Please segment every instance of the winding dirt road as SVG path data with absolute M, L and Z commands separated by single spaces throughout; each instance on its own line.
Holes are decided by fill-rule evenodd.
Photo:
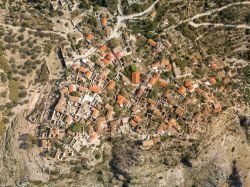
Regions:
M 249 29 L 250 27 L 250 26 L 244 25 L 228 25 L 213 23 L 195 23 L 194 20 L 202 17 L 211 15 L 217 13 L 221 12 L 221 11 L 233 6 L 242 5 L 250 5 L 250 1 L 245 1 L 243 2 L 238 2 L 229 4 L 225 6 L 219 8 L 213 9 L 207 12 L 198 14 L 192 17 L 181 21 L 175 25 L 170 27 L 166 29 L 166 31 L 174 29 L 180 25 L 184 23 L 187 23 L 192 26 L 196 28 L 202 26 L 225 26 L 237 28 L 245 28 Z
M 159 1 L 160 0 L 156 0 L 152 5 L 142 12 L 134 14 L 128 15 L 123 15 L 117 16 L 117 21 L 116 25 L 112 31 L 110 36 L 109 39 L 116 38 L 117 38 L 121 35 L 120 34 L 118 31 L 124 21 L 129 20 L 138 19 L 140 17 L 145 15 L 146 14 L 150 13 L 154 7 Z M 121 5 L 121 0 L 119 0 L 118 5 L 117 3 L 118 9 L 120 14 L 122 14 Z

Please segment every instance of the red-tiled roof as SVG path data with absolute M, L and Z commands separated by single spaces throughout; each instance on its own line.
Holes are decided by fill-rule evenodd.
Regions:
M 75 90 L 75 85 L 71 84 L 69 86 L 69 92 L 73 92 L 77 90 Z
M 107 23 L 107 20 L 104 16 L 101 21 L 102 25 L 102 27 L 106 27 Z
M 157 45 L 157 44 L 154 40 L 150 39 L 148 39 L 147 43 L 148 41 L 148 45 L 149 43 L 152 47 L 156 47 Z
M 190 79 L 186 81 L 185 82 L 185 86 L 190 90 L 194 89 L 193 88 L 193 83 L 191 79 Z
M 106 54 L 105 58 L 109 61 L 111 61 L 113 57 L 112 53 L 110 52 L 107 54 Z
M 167 85 L 167 81 L 163 79 L 160 79 L 159 81 L 159 85 L 162 87 L 166 87 Z
M 116 82 L 113 80 L 112 80 L 108 83 L 107 88 L 109 90 L 113 90 L 115 88 Z
M 120 95 L 118 95 L 117 98 L 117 103 L 120 105 L 124 105 L 122 104 L 126 103 L 126 98 L 124 96 Z
M 101 45 L 99 48 L 100 51 L 106 51 L 107 50 L 107 46 L 105 45 Z
M 100 87 L 96 85 L 93 85 L 89 87 L 89 90 L 96 93 L 101 93 L 101 88 Z
M 216 84 L 216 82 L 217 82 L 215 78 L 211 77 L 209 80 L 210 83 L 212 84 Z
M 85 74 L 85 77 L 88 79 L 90 79 L 92 74 L 93 73 L 89 70 L 87 70 Z
M 86 38 L 86 39 L 90 41 L 94 38 L 93 33 L 92 35 L 91 33 L 87 35 Z
M 135 84 L 140 84 L 140 72 L 133 72 L 132 75 L 132 83 Z
M 80 72 L 83 73 L 85 73 L 87 70 L 88 69 L 82 66 L 80 68 Z
M 182 86 L 178 89 L 178 93 L 181 95 L 184 95 L 186 91 L 185 87 L 183 86 Z

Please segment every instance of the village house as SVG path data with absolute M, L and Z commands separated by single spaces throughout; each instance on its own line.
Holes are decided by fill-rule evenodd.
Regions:
M 137 72 L 132 72 L 132 83 L 137 85 L 140 84 L 141 80 L 140 82 L 140 72 L 136 71 Z

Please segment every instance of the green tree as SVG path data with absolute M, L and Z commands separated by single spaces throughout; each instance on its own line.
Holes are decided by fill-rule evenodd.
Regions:
M 80 132 L 83 126 L 83 124 L 82 124 L 78 122 L 76 123 L 71 126 L 71 130 L 74 132 Z
M 109 45 L 111 48 L 115 48 L 119 46 L 120 44 L 120 40 L 116 38 L 114 38 L 109 41 Z

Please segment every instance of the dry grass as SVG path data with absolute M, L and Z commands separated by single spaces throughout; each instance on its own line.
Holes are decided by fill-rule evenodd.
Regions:
M 3 135 L 5 128 L 4 122 L 2 121 L 0 121 L 0 137 Z
M 9 83 L 9 92 L 10 90 L 9 98 L 12 100 L 10 101 L 17 102 L 19 98 L 18 87 L 18 82 L 14 80 L 10 80 Z

